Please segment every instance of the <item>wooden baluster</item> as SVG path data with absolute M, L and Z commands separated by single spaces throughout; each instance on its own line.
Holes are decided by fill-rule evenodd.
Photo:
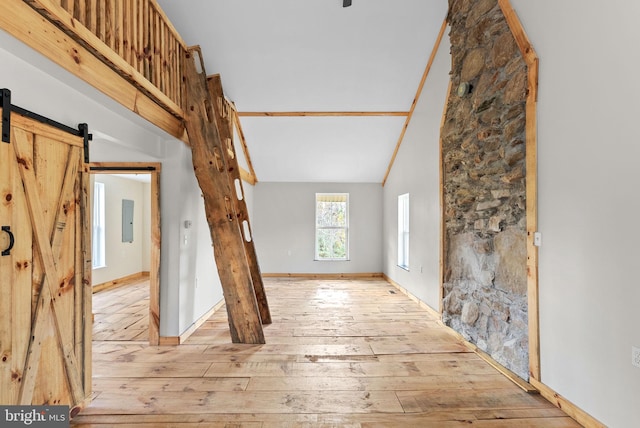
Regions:
M 87 5 L 85 0 L 75 0 L 77 1 L 75 17 L 82 25 L 87 26 L 86 11 Z
M 154 7 L 154 24 L 153 28 L 155 44 L 154 49 L 154 63 L 155 85 L 159 88 L 161 88 L 161 78 L 162 74 L 161 61 L 161 45 L 160 34 L 161 20 L 159 15 Z
M 139 65 L 137 52 L 138 46 L 138 23 L 139 19 L 138 14 L 137 0 L 131 0 L 130 6 L 131 22 L 131 38 L 130 42 L 131 64 L 138 72 L 139 70 L 138 65 Z
M 162 92 L 166 93 L 166 89 L 164 67 L 164 38 L 165 34 L 164 32 L 165 26 L 161 16 L 158 12 L 158 41 L 159 45 L 158 56 L 159 78 L 159 86 Z
M 156 48 L 155 29 L 155 20 L 156 18 L 154 9 L 149 5 L 149 25 L 148 29 L 149 33 L 149 57 L 150 75 L 149 80 L 157 86 L 156 72 L 155 61 Z
M 179 75 L 180 77 L 178 66 L 178 58 L 180 54 L 178 39 L 172 38 L 172 58 L 171 67 L 172 65 L 171 73 L 173 85 L 172 100 L 178 104 L 179 80 Z
M 147 76 L 145 67 L 146 45 L 146 34 L 147 28 L 146 26 L 147 22 L 145 12 L 145 8 L 147 4 L 147 0 L 136 0 L 140 3 L 138 4 L 139 24 L 139 63 L 140 71 L 145 77 Z
M 121 40 L 122 51 L 121 51 L 120 55 L 127 63 L 131 64 L 130 57 L 130 51 L 129 44 L 130 38 L 129 34 L 130 28 L 130 16 L 129 12 L 130 0 L 122 0 L 122 7 L 120 20 L 121 24 L 121 29 L 120 31 L 122 35 Z
M 177 39 L 176 42 L 175 72 L 174 77 L 176 85 L 176 97 L 175 101 L 178 105 L 182 107 L 182 91 L 183 93 L 182 84 L 182 69 L 181 65 L 183 56 L 183 47 Z
M 123 31 L 124 23 L 123 18 L 124 20 L 123 7 L 123 0 L 117 0 L 116 3 L 116 46 L 115 50 L 120 56 L 124 58 L 123 51 L 123 40 L 124 36 Z
M 106 0 L 108 7 L 106 11 L 106 35 L 107 43 L 111 48 L 112 50 L 116 51 L 115 40 L 115 30 L 116 2 L 118 0 Z
M 149 62 L 150 45 L 149 30 L 150 25 L 149 8 L 149 4 L 147 0 L 142 0 L 142 7 L 143 19 L 142 23 L 143 39 L 143 75 L 149 80 L 151 80 Z
M 96 15 L 97 21 L 98 32 L 98 36 L 103 42 L 107 43 L 106 38 L 106 11 L 107 9 L 106 4 L 106 0 L 102 1 L 98 1 L 98 7 Z
M 168 26 L 166 28 L 166 57 L 164 65 L 165 72 L 167 85 L 167 91 L 166 93 L 169 98 L 173 99 L 173 92 L 174 88 L 173 81 L 173 63 L 174 59 L 173 54 L 173 43 L 174 39 L 172 34 Z
M 87 16 L 88 16 L 87 20 L 88 28 L 91 32 L 99 37 L 98 29 L 97 24 L 97 0 L 89 0 L 87 3 Z

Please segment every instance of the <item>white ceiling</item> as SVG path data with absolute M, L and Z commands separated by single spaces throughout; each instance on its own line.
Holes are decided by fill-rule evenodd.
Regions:
M 447 0 L 353 0 L 352 7 L 342 8 L 342 0 L 157 0 L 188 45 L 200 45 L 208 74 L 221 73 L 225 94 L 241 112 L 408 112 L 447 10 Z M 404 116 L 326 117 L 241 117 L 241 123 L 258 181 L 319 182 L 382 182 L 405 121 Z

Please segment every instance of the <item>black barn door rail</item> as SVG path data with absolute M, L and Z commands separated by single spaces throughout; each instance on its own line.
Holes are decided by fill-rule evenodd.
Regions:
M 82 137 L 84 142 L 84 162 L 89 163 L 89 148 L 88 144 L 92 139 L 92 134 L 88 134 L 88 125 L 84 123 L 79 124 L 77 129 L 73 128 L 12 104 L 11 103 L 11 90 L 4 88 L 0 90 L 0 105 L 2 108 L 2 128 L 1 126 L 2 141 L 6 143 L 10 143 L 11 112 L 13 112 L 56 128 L 76 136 Z

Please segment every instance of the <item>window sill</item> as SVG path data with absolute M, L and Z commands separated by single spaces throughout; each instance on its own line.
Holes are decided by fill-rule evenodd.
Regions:
M 400 268 L 408 272 L 410 271 L 408 266 L 396 265 Z
M 314 261 L 321 262 L 347 262 L 351 260 L 349 259 L 314 259 Z

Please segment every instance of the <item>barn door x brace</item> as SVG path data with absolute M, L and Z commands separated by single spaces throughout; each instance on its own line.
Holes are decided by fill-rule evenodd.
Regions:
M 14 112 L 38 121 L 69 133 L 83 138 L 84 144 L 84 162 L 89 163 L 89 143 L 92 139 L 92 134 L 88 134 L 88 125 L 85 123 L 78 124 L 78 129 L 75 129 L 50 119 L 17 106 L 11 104 L 11 91 L 5 88 L 0 90 L 0 106 L 2 109 L 2 124 L 1 128 L 2 142 L 10 143 L 11 112 Z

